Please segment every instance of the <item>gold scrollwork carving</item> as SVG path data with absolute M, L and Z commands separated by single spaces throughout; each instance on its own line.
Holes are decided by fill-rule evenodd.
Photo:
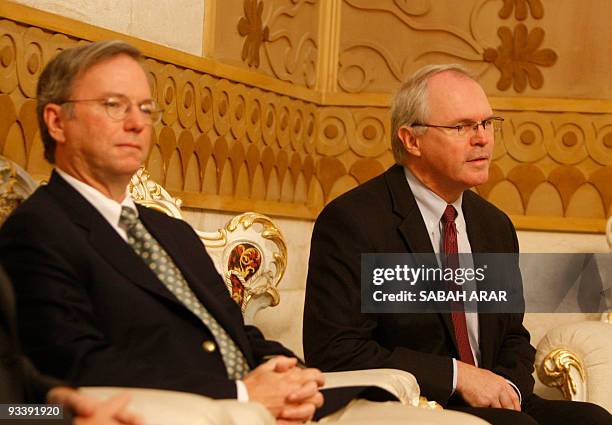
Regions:
M 262 214 L 251 212 L 247 212 L 234 217 L 221 232 L 233 232 L 241 225 L 244 229 L 248 229 L 255 224 L 261 225 L 263 228 L 261 234 L 264 239 L 268 240 L 274 244 L 277 250 L 273 254 L 273 259 L 272 261 L 275 266 L 275 270 L 268 285 L 248 288 L 246 298 L 244 303 L 245 309 L 251 297 L 265 293 L 269 294 L 272 299 L 272 306 L 277 305 L 281 299 L 277 288 L 285 272 L 287 263 L 287 247 L 281 232 L 270 218 Z
M 423 409 L 432 410 L 436 410 L 440 411 L 444 409 L 443 408 L 440 404 L 435 401 L 430 401 L 425 397 L 420 395 L 419 400 L 418 407 Z
M 537 373 L 540 380 L 547 386 L 557 388 L 562 392 L 565 399 L 570 401 L 577 392 L 577 385 L 570 373 L 572 368 L 578 372 L 582 381 L 585 381 L 585 372 L 581 360 L 573 353 L 566 349 L 561 348 L 551 351 L 545 358 L 541 364 L 537 369 Z
M 175 218 L 183 218 L 180 209 L 182 202 L 180 199 L 172 197 L 163 187 L 151 179 L 149 174 L 144 167 L 141 167 L 132 177 L 128 186 L 128 192 L 136 202 L 146 207 L 151 208 Z
M 28 173 L 16 164 L 0 155 L 0 226 L 11 212 L 25 200 L 36 188 L 37 184 Z

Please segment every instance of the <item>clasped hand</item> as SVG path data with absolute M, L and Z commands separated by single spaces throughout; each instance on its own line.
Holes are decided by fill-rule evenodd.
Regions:
M 479 368 L 457 360 L 457 380 L 456 391 L 470 406 L 477 407 L 486 407 L 512 409 L 519 412 L 521 408 L 518 395 L 512 386 L 502 377 L 488 370 Z
M 310 420 L 318 407 L 323 405 L 323 397 L 319 389 L 324 383 L 323 373 L 317 369 L 297 367 L 297 359 L 283 356 L 277 356 L 262 364 L 248 374 L 243 380 L 248 392 L 250 400 L 259 402 L 269 410 L 279 423 L 296 422 L 304 422 Z

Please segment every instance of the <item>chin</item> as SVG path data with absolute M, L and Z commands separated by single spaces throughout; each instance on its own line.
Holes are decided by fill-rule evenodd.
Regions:
M 475 176 L 471 178 L 466 181 L 466 185 L 470 188 L 478 186 L 487 183 L 489 179 L 489 176 L 488 171 L 486 174 L 482 175 Z
M 121 164 L 117 167 L 117 172 L 118 172 L 123 175 L 133 175 L 143 164 L 141 161 L 133 160 L 129 161 L 127 161 Z

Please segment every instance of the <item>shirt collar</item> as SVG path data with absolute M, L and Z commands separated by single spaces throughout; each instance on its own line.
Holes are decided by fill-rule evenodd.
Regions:
M 447 202 L 428 188 L 410 172 L 408 168 L 404 167 L 405 176 L 425 222 L 429 234 L 437 230 L 440 224 L 441 218 L 448 204 Z M 456 225 L 458 233 L 465 230 L 465 221 L 462 212 L 462 201 L 463 193 L 454 202 L 449 204 L 454 206 L 457 212 Z
M 107 197 L 99 191 L 91 186 L 75 178 L 64 171 L 56 167 L 58 174 L 90 203 L 94 206 L 99 213 L 113 226 L 117 226 L 121 212 L 121 208 L 124 206 L 132 208 L 138 215 L 138 211 L 132 198 L 129 194 L 126 186 L 126 195 L 121 203 Z

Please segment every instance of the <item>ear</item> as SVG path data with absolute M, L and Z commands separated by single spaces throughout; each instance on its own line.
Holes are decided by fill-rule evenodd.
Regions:
M 61 144 L 65 142 L 64 125 L 66 118 L 65 114 L 62 114 L 62 107 L 59 105 L 51 103 L 45 105 L 43 112 L 43 118 L 47 126 L 49 133 L 56 143 Z
M 420 157 L 421 155 L 420 143 L 420 139 L 417 135 L 416 137 L 414 128 L 406 126 L 403 126 L 398 129 L 398 136 L 402 143 L 407 153 L 415 156 Z

